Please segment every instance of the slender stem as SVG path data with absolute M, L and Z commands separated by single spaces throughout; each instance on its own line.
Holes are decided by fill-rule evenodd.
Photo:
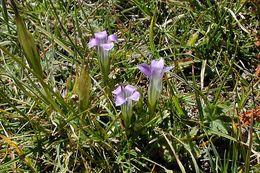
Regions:
M 249 169 L 250 164 L 251 148 L 252 150 L 253 140 L 253 130 L 254 132 L 253 128 L 254 122 L 253 122 L 255 114 L 256 114 L 256 111 L 253 111 L 253 114 L 251 116 L 251 120 L 249 132 L 249 144 L 247 153 L 246 157 L 245 166 L 245 173 L 249 173 L 250 167 Z M 255 108 L 255 100 L 253 89 L 254 89 L 253 86 L 253 82 L 251 86 L 252 88 L 253 100 L 254 106 Z

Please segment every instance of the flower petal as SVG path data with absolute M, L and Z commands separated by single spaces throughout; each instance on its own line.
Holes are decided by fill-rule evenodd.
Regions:
M 97 40 L 101 40 L 105 39 L 106 41 L 107 37 L 107 32 L 105 31 L 100 32 L 94 33 L 95 38 L 99 39 Z
M 117 95 L 115 98 L 115 102 L 116 106 L 119 106 L 125 103 L 126 101 L 127 100 L 120 95 Z
M 122 94 L 122 86 L 118 86 L 114 91 L 112 91 L 113 94 L 118 95 Z
M 124 88 L 125 92 L 126 92 L 130 94 L 131 95 L 135 90 L 136 92 L 137 87 L 130 85 L 128 85 Z
M 118 40 L 115 34 L 112 34 L 108 36 L 108 42 L 116 42 L 117 44 Z
M 98 40 L 94 38 L 90 39 L 90 40 L 88 44 L 88 48 L 91 48 L 98 45 Z
M 142 64 L 141 64 L 137 66 L 140 71 L 149 78 L 151 75 L 151 71 L 150 66 L 144 63 Z
M 140 93 L 136 91 L 137 92 L 135 92 L 128 98 L 135 101 L 138 101 L 140 97 Z
M 162 57 L 159 61 L 155 60 L 152 60 L 151 65 L 151 69 L 153 70 L 154 69 L 159 70 L 163 70 L 164 66 L 164 60 Z
M 151 78 L 154 80 L 161 80 L 162 76 L 163 78 L 164 70 L 164 59 L 162 58 L 159 60 L 153 60 L 151 63 Z
M 114 43 L 112 42 L 108 43 L 105 43 L 100 45 L 103 49 L 108 51 L 112 49 L 114 47 Z

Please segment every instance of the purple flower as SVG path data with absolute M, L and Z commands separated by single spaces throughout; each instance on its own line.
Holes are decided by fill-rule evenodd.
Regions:
M 111 50 L 113 48 L 114 44 L 113 42 L 118 42 L 117 37 L 113 34 L 108 36 L 107 32 L 105 31 L 100 32 L 94 33 L 94 38 L 91 39 L 88 44 L 88 47 L 91 48 L 95 46 L 96 46 L 108 51 L 109 50 Z
M 146 76 L 149 78 L 150 82 L 148 90 L 148 103 L 152 113 L 155 109 L 156 105 L 156 103 L 161 93 L 162 87 L 162 80 L 164 73 L 169 71 L 172 68 L 170 67 L 164 67 L 164 59 L 162 58 L 159 60 L 152 60 L 151 64 L 150 65 L 146 64 L 143 63 L 143 64 L 138 65 L 139 70 Z
M 139 70 L 143 73 L 151 80 L 158 80 L 162 79 L 162 78 L 164 74 L 164 72 L 168 72 L 171 68 L 172 67 L 164 67 L 164 60 L 162 57 L 161 59 L 157 61 L 158 60 L 152 60 L 151 64 L 149 65 L 144 63 L 139 65 L 138 66 Z
M 128 102 L 134 101 L 138 101 L 140 96 L 140 93 L 136 91 L 137 89 L 138 88 L 131 85 L 126 85 L 128 86 L 123 87 L 125 86 L 118 86 L 117 89 L 116 89 L 111 93 L 115 94 L 115 102 L 116 106 L 120 106 L 125 103 Z
M 108 36 L 107 32 L 105 31 L 101 32 L 94 33 L 94 38 L 90 39 L 89 44 L 88 42 L 88 47 L 91 48 L 96 46 L 97 48 L 98 59 L 100 67 L 102 73 L 103 79 L 104 84 L 107 85 L 108 83 L 108 77 L 110 70 L 110 63 L 109 52 L 114 46 L 114 42 L 118 42 L 117 37 L 113 34 Z
M 120 86 L 111 93 L 115 94 L 115 102 L 116 106 L 121 106 L 122 118 L 123 122 L 125 127 L 128 128 L 131 126 L 132 120 L 132 116 L 133 112 L 132 110 L 133 104 L 132 106 L 132 101 L 138 101 L 140 96 L 140 93 L 136 91 L 137 89 L 138 88 L 131 85 L 126 85 L 128 86 Z

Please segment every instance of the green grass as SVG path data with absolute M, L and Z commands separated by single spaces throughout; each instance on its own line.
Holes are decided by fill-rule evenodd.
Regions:
M 240 117 L 246 112 L 254 109 L 260 105 L 259 78 L 254 74 L 259 61 L 257 57 L 259 50 L 254 44 L 259 33 L 259 5 L 258 1 L 198 0 L 177 1 L 141 0 L 124 1 L 120 0 L 98 1 L 49 1 L 51 0 L 13 2 L 2 0 L 0 8 L 0 154 L 0 172 L 183 172 L 212 172 L 216 173 L 259 172 L 260 168 L 259 141 L 259 123 L 255 118 L 247 127 L 240 123 Z M 163 90 L 154 113 L 148 110 L 147 97 L 148 81 L 136 66 L 161 57 L 164 58 L 166 65 L 174 68 L 163 76 Z M 108 86 L 104 85 L 95 50 L 87 47 L 88 42 L 95 32 L 107 30 L 109 34 L 115 33 L 120 40 L 111 52 L 111 68 Z M 134 114 L 130 129 L 124 129 L 121 119 L 120 108 L 115 106 L 112 92 L 119 84 L 130 84 L 138 87 L 141 97 L 134 105 Z

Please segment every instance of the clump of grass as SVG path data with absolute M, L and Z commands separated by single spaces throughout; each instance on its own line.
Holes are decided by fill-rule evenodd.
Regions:
M 256 55 L 260 53 L 254 43 L 257 36 L 258 23 L 256 10 L 259 5 L 253 1 L 244 1 L 230 2 L 225 0 L 217 1 L 136 1 L 61 1 L 28 1 L 21 3 L 3 0 L 0 9 L 0 63 L 0 170 L 4 172 L 157 172 L 259 172 L 259 167 L 259 77 L 254 73 L 259 61 Z M 87 46 L 94 33 L 105 30 L 118 36 L 118 43 L 109 52 L 110 70 L 104 83 L 98 54 Z M 158 93 L 148 91 L 150 79 L 145 78 L 136 65 L 149 64 L 153 60 L 164 59 L 165 65 L 174 68 L 159 81 L 161 88 L 152 109 L 149 105 L 148 93 Z M 112 91 L 121 85 L 125 87 L 128 83 L 136 87 L 135 92 L 140 94 L 129 107 L 125 107 L 123 115 L 130 115 L 124 118 L 112 95 Z M 127 91 L 116 94 L 130 94 L 123 97 L 127 99 L 132 95 Z M 131 115 L 125 110 L 131 110 Z

